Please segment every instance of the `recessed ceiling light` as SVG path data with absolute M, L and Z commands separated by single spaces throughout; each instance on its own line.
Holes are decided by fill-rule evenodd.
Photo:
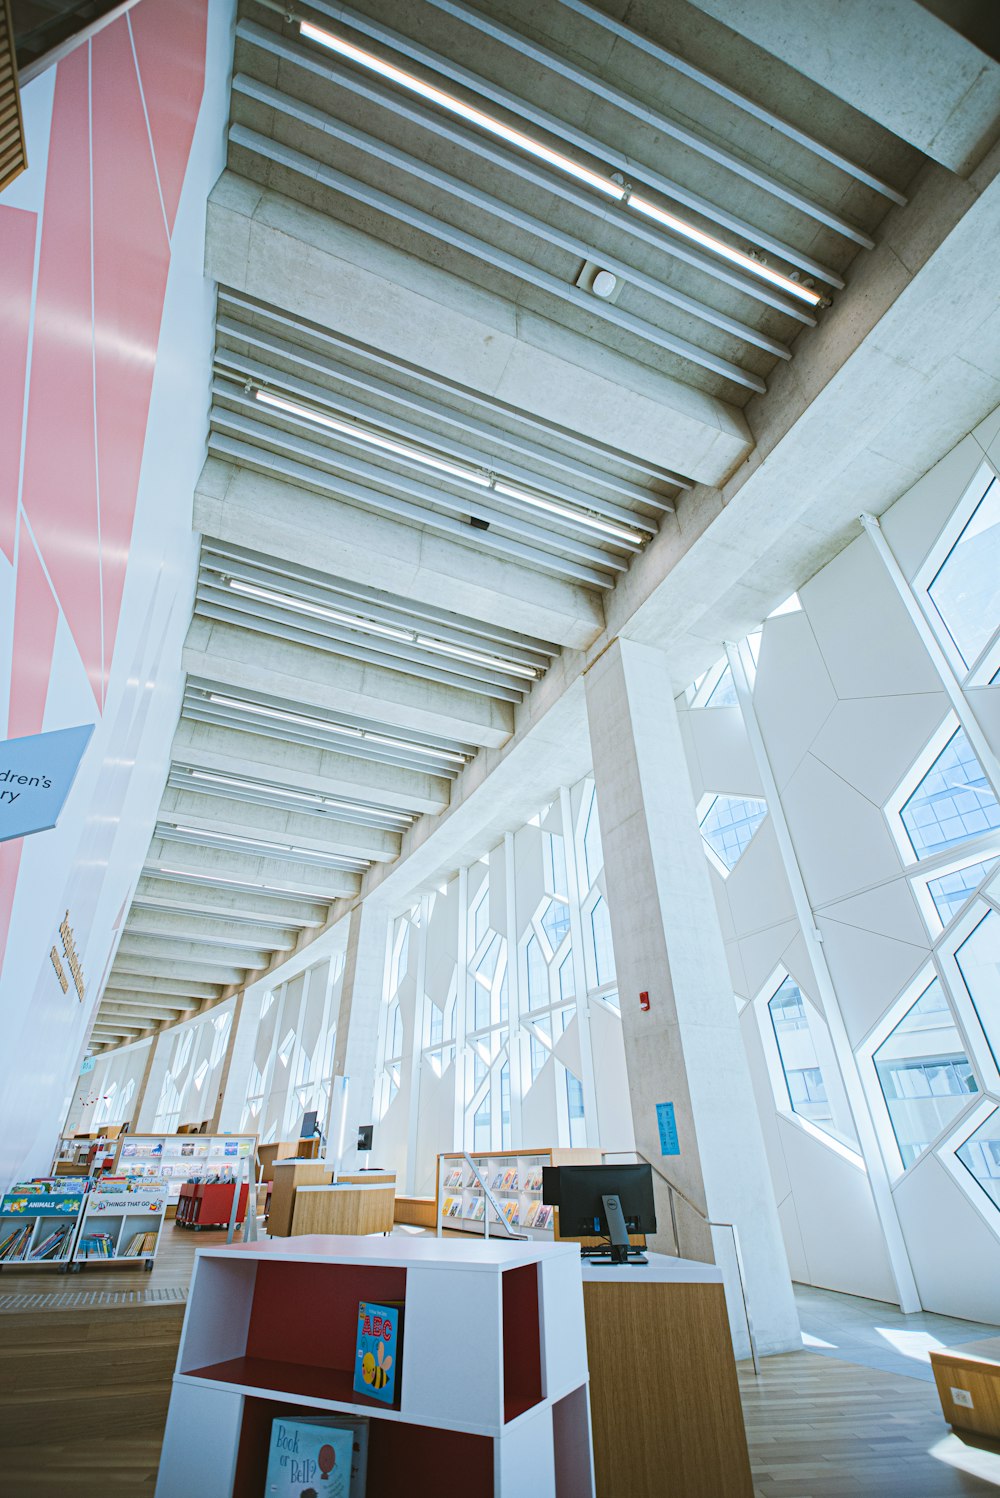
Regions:
M 577 179 L 626 207 L 634 209 L 678 234 L 699 244 L 755 276 L 769 281 L 789 294 L 814 306 L 823 301 L 821 296 L 790 277 L 772 270 L 750 256 L 631 191 L 625 183 L 600 174 L 506 123 L 336 34 L 307 21 L 299 21 L 300 34 L 515 146 L 560 171 Z

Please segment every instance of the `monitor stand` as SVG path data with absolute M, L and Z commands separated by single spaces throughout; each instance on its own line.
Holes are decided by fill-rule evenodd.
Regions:
M 627 1226 L 618 1195 L 602 1195 L 602 1202 L 611 1240 L 610 1248 L 590 1249 L 582 1251 L 588 1259 L 594 1262 L 613 1265 L 636 1264 L 647 1264 L 648 1260 L 639 1250 L 630 1245 Z

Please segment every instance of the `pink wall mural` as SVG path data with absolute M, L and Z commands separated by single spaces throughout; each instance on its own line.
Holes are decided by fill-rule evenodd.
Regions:
M 30 169 L 0 197 L 0 564 L 7 590 L 7 636 L 0 661 L 0 725 L 11 738 L 88 720 L 98 725 L 60 831 L 0 844 L 0 1036 L 33 1048 L 22 1011 L 29 997 L 47 1004 L 46 943 L 14 951 L 35 914 L 24 881 L 47 881 L 56 920 L 71 905 L 79 944 L 93 946 L 87 1009 L 66 1021 L 64 1070 L 76 1063 L 116 931 L 96 929 L 107 870 L 113 874 L 116 912 L 137 875 L 145 848 L 139 835 L 118 846 L 122 816 L 147 735 L 156 732 L 160 757 L 170 734 L 155 706 L 157 687 L 165 683 L 174 713 L 180 689 L 179 649 L 192 582 L 191 493 L 204 453 L 211 291 L 202 280 L 204 202 L 222 166 L 233 0 L 142 0 L 24 90 Z M 183 474 L 158 475 L 151 451 L 162 452 L 172 423 Z M 201 391 L 193 407 L 182 411 L 183 383 L 157 372 L 167 343 L 170 363 Z M 159 791 L 152 785 L 136 817 L 147 839 Z

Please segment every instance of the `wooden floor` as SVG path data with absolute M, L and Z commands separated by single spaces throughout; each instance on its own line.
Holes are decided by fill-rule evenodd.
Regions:
M 224 1241 L 225 1234 L 166 1231 L 154 1271 L 89 1269 L 78 1275 L 39 1275 L 30 1271 L 0 1273 L 0 1495 L 12 1498 L 151 1498 L 184 1308 L 182 1299 L 196 1246 Z M 1000 1498 L 1000 1452 L 961 1443 L 943 1422 L 933 1387 L 919 1380 L 803 1351 L 764 1360 L 759 1380 L 748 1363 L 740 1366 L 740 1381 L 757 1498 L 952 1498 L 952 1494 Z M 118 1303 L 65 1305 L 78 1296 L 123 1297 Z

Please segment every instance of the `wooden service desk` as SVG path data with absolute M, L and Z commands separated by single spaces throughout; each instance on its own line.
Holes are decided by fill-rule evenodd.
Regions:
M 268 1226 L 269 1235 L 273 1237 L 284 1237 L 291 1235 L 295 1196 L 298 1187 L 305 1185 L 327 1184 L 331 1181 L 333 1173 L 332 1164 L 314 1160 L 278 1159 L 273 1162 L 273 1181 Z
M 394 1180 L 383 1178 L 370 1183 L 358 1184 L 341 1180 L 328 1184 L 298 1186 L 295 1195 L 291 1232 L 292 1236 L 311 1234 L 359 1236 L 380 1233 L 391 1233 L 393 1228 L 395 1187 Z
M 738 1383 L 721 1274 L 716 1266 L 649 1253 L 647 1266 L 610 1266 L 583 1262 L 583 1284 L 597 1498 L 697 1498 L 752 1498 L 753 1490 Z

